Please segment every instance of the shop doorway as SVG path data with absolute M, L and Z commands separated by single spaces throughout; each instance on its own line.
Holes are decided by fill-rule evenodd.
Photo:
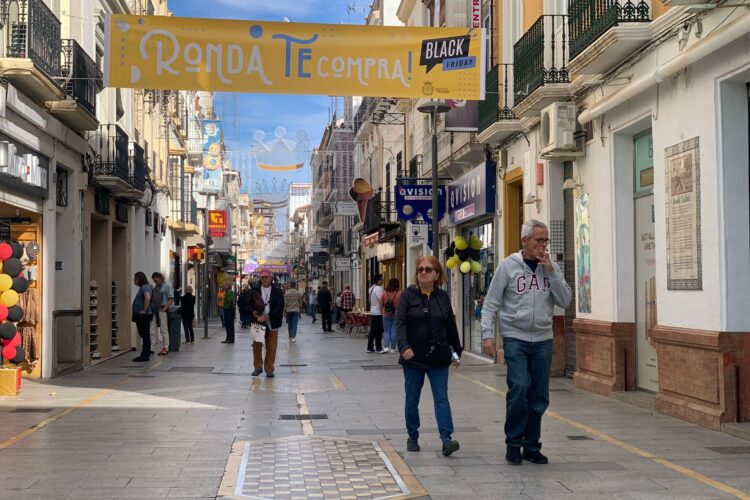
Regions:
M 565 189 L 563 193 L 564 213 L 564 222 L 563 269 L 565 280 L 572 290 L 576 291 L 575 244 L 575 211 L 574 204 L 576 192 L 572 189 Z M 576 337 L 573 328 L 573 321 L 576 317 L 576 302 L 575 297 L 569 304 L 565 311 L 564 320 L 564 332 L 566 357 L 565 375 L 571 378 L 576 370 Z M 573 179 L 573 162 L 565 162 L 563 168 L 564 180 Z
M 524 221 L 523 198 L 523 169 L 517 168 L 506 174 L 504 188 L 504 205 L 503 209 L 504 231 L 504 257 L 521 250 L 521 229 Z
M 482 267 L 482 272 L 477 274 L 461 274 L 463 303 L 462 313 L 463 321 L 463 346 L 476 354 L 482 353 L 481 312 L 484 300 L 495 270 L 495 258 L 493 244 L 493 223 L 486 223 L 463 231 L 461 235 L 469 241 L 475 235 L 482 241 L 483 245 L 480 251 L 480 260 Z
M 655 274 L 655 240 L 654 236 L 655 220 L 653 188 L 653 142 L 651 130 L 634 136 L 634 217 L 635 227 L 634 242 L 635 266 L 636 336 L 637 368 L 636 381 L 638 388 L 658 392 L 658 375 L 657 354 L 651 339 L 651 331 L 657 320 L 656 316 L 657 310 Z

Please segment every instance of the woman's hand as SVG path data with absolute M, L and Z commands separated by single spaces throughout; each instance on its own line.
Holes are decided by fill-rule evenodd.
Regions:
M 456 368 L 459 368 L 461 363 L 460 364 L 460 360 L 456 360 L 452 361 L 451 365 Z
M 412 349 L 411 348 L 407 348 L 402 354 L 402 357 L 407 361 L 412 359 L 414 357 L 414 353 Z

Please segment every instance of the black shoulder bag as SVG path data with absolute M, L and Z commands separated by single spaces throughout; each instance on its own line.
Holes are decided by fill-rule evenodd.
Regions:
M 447 342 L 447 338 L 443 339 L 436 338 L 432 336 L 428 345 L 425 359 L 428 365 L 443 366 L 447 366 L 451 364 L 452 360 L 452 350 Z M 420 292 L 420 296 L 422 301 L 425 318 L 429 331 L 433 331 L 430 322 L 430 310 L 428 300 L 425 299 L 425 295 Z

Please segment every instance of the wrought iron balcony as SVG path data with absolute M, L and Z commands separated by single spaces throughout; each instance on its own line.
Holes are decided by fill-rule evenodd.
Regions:
M 117 124 L 104 124 L 99 127 L 99 132 L 93 135 L 90 143 L 96 153 L 93 169 L 93 175 L 96 183 L 117 193 L 126 193 L 132 189 L 130 181 L 130 164 L 128 152 L 128 136 Z
M 365 219 L 363 223 L 363 233 L 370 233 L 377 230 L 384 226 L 392 227 L 393 226 L 398 226 L 398 222 L 391 221 L 391 217 L 395 212 L 395 202 L 385 200 L 382 191 L 378 191 L 373 198 L 369 200 L 365 214 Z
M 479 131 L 481 132 L 494 123 L 499 120 L 514 120 L 516 117 L 512 110 L 514 101 L 513 96 L 513 64 L 501 64 L 493 67 L 486 75 L 486 87 L 488 90 L 487 95 L 485 100 L 479 102 Z M 502 85 L 500 79 L 500 72 L 502 68 Z
M 323 202 L 317 210 L 316 215 L 317 226 L 328 226 L 333 220 L 333 208 L 331 203 Z
M 140 198 L 145 190 L 147 178 L 147 167 L 144 149 L 138 144 L 134 142 L 130 142 L 129 147 L 129 170 L 128 181 L 131 187 L 130 193 L 132 198 Z
M 26 94 L 39 101 L 51 101 L 63 99 L 65 95 L 63 90 L 55 80 L 61 76 L 61 23 L 43 0 L 0 0 L 0 21 L 4 27 L 4 51 L 0 69 L 5 77 Z
M 343 237 L 341 231 L 335 231 L 330 234 L 329 241 L 329 247 L 332 254 L 339 254 L 344 251 L 343 242 Z
M 568 28 L 567 15 L 544 15 L 539 18 L 514 46 L 514 89 L 516 106 L 531 95 L 540 87 L 550 84 L 570 83 L 570 74 L 567 67 L 568 61 Z
M 571 0 L 569 10 L 570 58 L 572 59 L 579 55 L 582 51 L 613 27 L 617 26 L 621 23 L 650 22 L 649 5 L 643 0 L 636 4 L 629 0 L 622 4 L 617 0 Z
M 73 97 L 81 106 L 94 116 L 96 115 L 96 96 L 102 85 L 102 75 L 96 63 L 74 39 L 63 39 L 62 44 L 62 61 L 63 75 L 66 81 L 65 89 L 69 96 Z

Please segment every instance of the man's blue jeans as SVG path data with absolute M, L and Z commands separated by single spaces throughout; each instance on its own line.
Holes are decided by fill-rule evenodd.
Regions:
M 449 366 L 442 366 L 423 368 L 417 367 L 404 363 L 403 368 L 405 380 L 405 413 L 406 425 L 409 438 L 418 439 L 420 423 L 419 410 L 419 403 L 425 376 L 429 379 L 434 401 L 434 409 L 440 437 L 443 443 L 450 441 L 453 431 L 453 425 L 450 404 L 448 398 L 448 386 Z
M 300 316 L 300 312 L 289 312 L 287 315 L 288 333 L 290 339 L 295 338 L 297 333 L 297 327 Z
M 383 338 L 383 348 L 389 348 L 395 351 L 397 348 L 397 341 L 395 327 L 395 317 L 389 317 L 383 316 L 383 327 L 384 331 Z
M 529 342 L 513 338 L 503 338 L 504 356 L 507 368 L 506 420 L 505 424 L 506 444 L 510 446 L 524 447 L 527 451 L 539 451 L 541 447 L 540 437 L 542 417 L 549 404 L 549 383 L 552 355 L 552 340 L 540 342 Z

